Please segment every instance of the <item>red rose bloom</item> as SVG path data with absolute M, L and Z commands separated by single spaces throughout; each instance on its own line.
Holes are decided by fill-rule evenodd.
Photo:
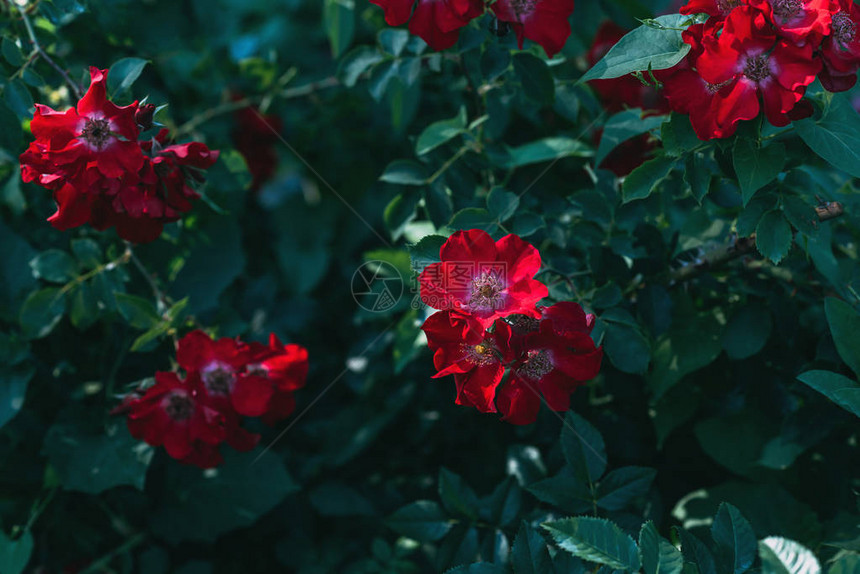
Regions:
M 459 29 L 484 12 L 483 0 L 418 0 L 413 13 L 414 0 L 369 0 L 384 9 L 386 22 L 392 26 L 399 26 L 409 22 L 409 31 L 420 37 L 434 50 L 443 50 L 455 45 L 459 35 Z
M 574 0 L 498 0 L 490 6 L 499 21 L 510 23 L 517 37 L 519 48 L 523 47 L 524 38 L 530 39 L 542 46 L 548 57 L 552 57 L 562 49 L 571 33 L 571 28 L 569 19 L 574 9 Z
M 308 370 L 307 351 L 298 345 L 283 345 L 273 333 L 268 346 L 257 343 L 247 344 L 232 338 L 212 339 L 201 330 L 194 330 L 180 340 L 177 351 L 177 361 L 187 372 L 199 374 L 206 393 L 216 403 L 222 405 L 222 410 L 233 410 L 240 415 L 256 417 L 261 416 L 271 424 L 289 415 L 294 407 L 292 392 L 304 385 Z
M 171 457 L 181 461 L 206 467 L 213 466 L 220 462 L 220 455 L 214 447 L 226 439 L 226 425 L 224 415 L 208 401 L 199 388 L 197 379 L 190 378 L 186 381 L 181 380 L 175 372 L 157 372 L 156 384 L 146 390 L 142 396 L 129 399 L 118 410 L 127 413 L 127 425 L 132 436 L 154 446 L 163 446 Z
M 801 47 L 777 38 L 763 14 L 750 6 L 742 6 L 733 10 L 725 21 L 721 35 L 716 37 L 722 22 L 712 19 L 703 25 L 691 26 L 682 36 L 693 47 L 687 59 L 675 69 L 666 71 L 659 76 L 664 83 L 666 96 L 674 110 L 690 114 L 692 124 L 699 138 L 728 137 L 734 133 L 738 121 L 756 118 L 762 106 L 769 121 L 776 126 L 786 126 L 790 120 L 788 114 L 800 99 L 820 68 L 820 62 L 812 59 L 812 46 L 808 44 Z
M 434 364 L 437 371 L 436 378 L 454 374 L 457 391 L 456 404 L 475 407 L 482 412 L 496 412 L 494 401 L 496 389 L 501 382 L 505 371 L 505 365 L 513 359 L 510 347 L 511 329 L 505 322 L 497 322 L 494 332 L 490 333 L 473 317 L 456 311 L 441 311 L 429 316 L 422 327 L 427 337 L 429 347 L 434 353 Z
M 762 11 L 777 30 L 780 35 L 799 45 L 810 42 L 816 47 L 820 42 L 822 37 L 830 33 L 831 25 L 831 12 L 835 7 L 830 0 L 749 0 L 750 5 Z
M 845 91 L 853 87 L 857 80 L 857 70 L 860 63 L 860 36 L 857 31 L 860 26 L 860 7 L 851 0 L 839 0 L 832 16 L 831 34 L 824 39 L 821 48 L 821 56 L 824 63 L 824 67 L 819 77 L 824 87 L 831 92 Z
M 687 4 L 680 9 L 680 13 L 686 15 L 704 13 L 721 18 L 725 17 L 736 7 L 748 4 L 748 0 L 690 0 Z
M 430 307 L 445 310 L 455 309 L 473 315 L 483 326 L 488 327 L 498 318 L 517 313 L 536 316 L 535 304 L 549 293 L 546 286 L 533 278 L 540 268 L 541 258 L 536 248 L 514 235 L 508 235 L 495 242 L 490 235 L 480 229 L 455 232 L 443 245 L 440 250 L 441 262 L 428 265 L 419 276 L 422 301 Z
M 497 394 L 497 405 L 505 420 L 514 424 L 529 424 L 535 421 L 539 410 L 542 396 L 549 408 L 555 411 L 567 411 L 570 405 L 570 396 L 576 388 L 597 375 L 602 359 L 602 349 L 596 347 L 590 336 L 594 323 L 594 316 L 585 314 L 578 304 L 571 302 L 561 302 L 542 310 L 542 320 L 521 330 L 526 332 L 513 342 L 519 360 L 512 366 L 511 376 Z
M 87 92 L 74 108 L 62 113 L 37 103 L 31 127 L 35 140 L 20 157 L 22 178 L 26 182 L 35 182 L 53 191 L 58 211 L 47 220 L 57 229 L 64 230 L 88 223 L 100 230 L 115 226 L 121 238 L 138 243 L 152 241 L 159 236 L 165 223 L 178 220 L 181 214 L 191 209 L 191 200 L 200 197 L 189 184 L 189 180 L 202 181 L 202 172 L 217 160 L 218 154 L 199 142 L 167 146 L 167 133 L 164 129 L 154 140 L 138 142 L 139 124 L 151 124 L 154 108 L 151 104 L 139 109 L 137 102 L 121 108 L 106 99 L 106 70 L 91 69 L 92 82 Z
M 76 107 L 63 112 L 57 112 L 47 106 L 36 104 L 36 111 L 31 124 L 31 130 L 47 161 L 54 166 L 55 172 L 71 178 L 92 163 L 104 177 L 117 178 L 128 172 L 136 172 L 143 165 L 143 155 L 137 144 L 138 129 L 134 116 L 138 106 L 137 102 L 121 108 L 106 99 L 106 87 L 107 71 L 90 67 L 91 85 Z

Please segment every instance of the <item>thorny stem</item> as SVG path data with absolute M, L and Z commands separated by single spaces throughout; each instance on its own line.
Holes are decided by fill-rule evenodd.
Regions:
M 120 265 L 128 263 L 132 256 L 131 248 L 128 245 L 126 251 L 122 253 L 119 257 L 107 263 L 102 264 L 70 281 L 63 286 L 58 293 L 57 297 L 61 296 L 67 293 L 75 287 L 91 278 L 96 276 L 107 270 L 110 270 Z
M 206 110 L 180 126 L 175 131 L 176 137 L 190 133 L 203 124 L 221 115 L 241 110 L 253 106 L 257 106 L 272 95 L 258 95 L 224 103 Z M 307 96 L 317 91 L 341 85 L 336 77 L 332 76 L 319 81 L 276 92 L 274 96 L 281 99 L 292 99 Z
M 431 184 L 434 182 L 443 174 L 458 160 L 472 149 L 470 146 L 463 146 L 451 157 L 432 175 L 427 180 L 427 184 Z
M 702 272 L 724 264 L 752 252 L 755 248 L 755 233 L 749 237 L 743 238 L 736 238 L 732 243 L 719 246 L 704 254 L 696 264 L 686 266 L 670 272 L 669 277 L 670 284 L 675 284 L 692 278 Z M 845 212 L 842 204 L 838 202 L 822 202 L 814 208 L 820 222 L 824 222 L 840 216 Z
M 126 249 L 131 261 L 147 282 L 156 299 L 159 314 L 163 313 L 165 309 L 169 307 L 171 302 L 159 287 L 153 276 L 140 260 L 134 252 L 130 242 L 126 242 Z
M 18 8 L 23 21 L 29 38 L 33 46 L 35 52 L 56 71 L 60 74 L 66 83 L 70 88 L 77 101 L 82 98 L 82 92 L 80 86 L 72 80 L 68 73 L 53 60 L 41 46 L 35 34 L 33 27 L 25 10 L 21 7 Z

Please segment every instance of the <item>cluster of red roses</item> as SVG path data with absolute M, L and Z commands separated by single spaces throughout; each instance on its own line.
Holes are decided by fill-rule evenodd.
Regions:
M 801 101 L 807 87 L 817 76 L 826 89 L 833 92 L 847 90 L 855 84 L 860 57 L 860 36 L 856 33 L 860 20 L 860 7 L 851 0 L 690 0 L 680 11 L 684 14 L 707 13 L 710 17 L 706 22 L 690 26 L 683 34 L 683 40 L 693 48 L 678 66 L 654 74 L 664 84 L 665 94 L 673 110 L 689 114 L 695 131 L 701 139 L 723 138 L 734 134 L 738 121 L 756 118 L 763 106 L 765 117 L 777 127 L 812 114 L 811 106 Z
M 454 233 L 440 248 L 440 262 L 428 265 L 420 274 L 421 297 L 425 304 L 440 311 L 428 317 L 423 326 L 438 372 L 433 378 L 454 374 L 457 391 L 456 404 L 474 407 L 483 412 L 500 412 L 505 420 L 518 425 L 534 423 L 538 413 L 542 395 L 550 409 L 563 412 L 569 408 L 571 392 L 598 374 L 603 350 L 596 347 L 590 336 L 595 316 L 586 314 L 577 303 L 561 302 L 545 308 L 536 304 L 548 294 L 548 288 L 534 278 L 541 265 L 540 255 L 536 248 L 512 234 L 495 241 L 485 231 L 473 229 Z
M 155 105 L 135 103 L 120 108 L 106 98 L 107 71 L 92 67 L 90 87 L 75 107 L 60 113 L 38 103 L 30 128 L 36 139 L 20 157 L 23 181 L 37 183 L 53 191 L 59 210 L 48 219 L 54 227 L 63 230 L 89 223 L 98 230 L 115 227 L 122 238 L 138 243 L 152 241 L 161 234 L 164 224 L 178 220 L 181 214 L 191 209 L 193 200 L 200 197 L 189 182 L 203 180 L 203 172 L 215 163 L 219 152 L 210 150 L 201 142 L 167 145 L 167 130 L 161 130 L 153 139 L 138 141 L 139 135 L 151 127 Z
M 400 0 L 369 0 L 384 9 L 386 21 L 390 26 L 398 26 L 409 22 L 409 31 L 420 37 L 434 50 L 446 49 L 456 44 L 460 29 L 485 13 L 485 0 L 416 0 Z M 569 18 L 574 8 L 574 0 L 497 0 L 488 6 L 497 20 L 510 26 L 516 35 L 521 49 L 525 38 L 540 44 L 550 58 L 561 50 L 571 33 Z
M 268 344 L 244 343 L 236 339 L 224 338 L 213 340 L 203 331 L 194 330 L 178 342 L 177 362 L 185 372 L 184 378 L 175 372 L 157 372 L 154 386 L 129 394 L 115 412 L 126 414 L 129 431 L 136 438 L 155 446 L 164 446 L 170 456 L 184 463 L 206 468 L 214 467 L 223 460 L 217 446 L 223 442 L 240 451 L 251 450 L 261 437 L 241 427 L 241 416 L 258 417 L 270 425 L 288 416 L 294 409 L 293 391 L 304 386 L 308 370 L 308 355 L 306 349 L 296 344 L 283 345 L 273 333 Z

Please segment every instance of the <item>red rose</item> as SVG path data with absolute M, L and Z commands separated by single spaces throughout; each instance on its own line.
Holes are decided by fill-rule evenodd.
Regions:
M 474 317 L 455 311 L 442 311 L 429 316 L 422 327 L 427 337 L 428 345 L 434 352 L 434 364 L 437 371 L 436 378 L 454 374 L 457 391 L 456 404 L 475 407 L 482 412 L 496 412 L 494 401 L 497 387 L 502 380 L 506 365 L 513 357 L 510 347 L 511 329 L 505 322 L 497 322 L 494 332 L 488 332 Z
M 127 413 L 127 425 L 132 436 L 154 446 L 163 446 L 172 458 L 206 467 L 215 465 L 221 460 L 214 446 L 225 440 L 227 432 L 224 415 L 207 400 L 205 394 L 200 392 L 199 379 L 191 377 L 184 381 L 174 372 L 158 372 L 156 376 L 156 384 L 146 390 L 142 396 L 132 398 L 124 403 L 120 410 Z
M 542 46 L 548 57 L 552 57 L 562 49 L 571 33 L 571 28 L 569 19 L 574 9 L 574 0 L 498 0 L 490 6 L 499 21 L 510 23 L 517 37 L 519 48 L 522 49 L 524 38 L 530 39 Z
M 777 30 L 780 35 L 800 46 L 810 41 L 816 48 L 824 36 L 830 34 L 831 26 L 831 13 L 836 7 L 832 0 L 749 0 L 750 5 L 762 11 Z
M 561 302 L 542 310 L 542 319 L 512 342 L 518 358 L 512 367 L 511 375 L 497 395 L 497 405 L 505 420 L 514 424 L 530 424 L 536 419 L 542 396 L 549 408 L 556 411 L 567 411 L 570 405 L 570 396 L 575 389 L 598 374 L 602 358 L 602 349 L 596 347 L 590 336 L 594 323 L 594 316 L 585 314 L 578 304 L 571 302 Z
M 422 300 L 430 307 L 446 310 L 454 309 L 471 314 L 484 326 L 488 327 L 498 318 L 516 313 L 535 315 L 534 305 L 548 294 L 546 286 L 533 278 L 541 267 L 541 258 L 536 248 L 514 235 L 508 235 L 494 242 L 490 235 L 480 229 L 455 232 L 443 245 L 440 250 L 441 262 L 428 265 L 419 276 Z
M 454 45 L 458 38 L 460 29 L 484 12 L 484 4 L 482 0 L 418 0 L 413 13 L 414 0 L 369 0 L 384 9 L 386 21 L 390 26 L 399 26 L 409 22 L 409 31 L 420 37 L 434 50 L 444 50 Z
M 824 67 L 819 77 L 824 87 L 831 92 L 845 91 L 853 87 L 857 80 L 857 70 L 860 63 L 860 36 L 857 31 L 860 26 L 860 7 L 851 0 L 839 0 L 832 15 L 831 34 L 824 39 L 821 48 L 821 56 L 823 60 Z

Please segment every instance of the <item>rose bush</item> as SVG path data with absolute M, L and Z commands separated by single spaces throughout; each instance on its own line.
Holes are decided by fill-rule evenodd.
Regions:
M 0 574 L 71 572 L 216 572 L 544 574 L 625 571 L 649 574 L 847 574 L 860 568 L 857 435 L 860 398 L 858 221 L 860 8 L 853 0 L 358 0 L 263 2 L 21 0 L 0 5 L 0 246 Z

